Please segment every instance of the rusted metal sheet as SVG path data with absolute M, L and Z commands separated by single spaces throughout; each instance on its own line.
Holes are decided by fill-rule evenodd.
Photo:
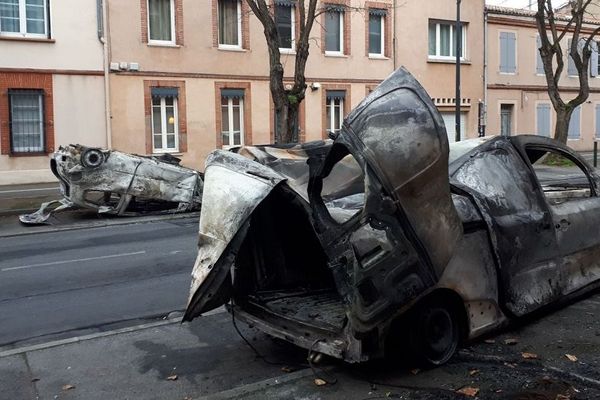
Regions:
M 95 210 L 101 214 L 110 214 L 123 216 L 147 213 L 169 213 L 190 211 L 199 209 L 201 201 L 203 182 L 199 172 L 179 165 L 179 160 L 169 155 L 161 157 L 148 157 L 129 154 L 113 150 L 105 150 L 77 145 L 63 147 L 53 154 L 50 163 L 51 170 L 59 180 L 63 199 L 58 202 L 62 205 L 50 211 L 46 211 L 52 203 L 44 203 L 36 213 L 19 216 L 20 221 L 26 224 L 36 224 L 45 223 L 52 214 L 67 209 L 79 208 Z
M 388 354 L 397 339 L 406 344 L 426 363 L 437 366 L 451 358 L 461 338 L 475 338 L 516 318 L 600 284 L 600 219 L 599 176 L 576 153 L 553 140 L 528 136 L 516 138 L 492 137 L 475 139 L 449 146 L 442 119 L 425 91 L 405 69 L 391 75 L 349 115 L 334 140 L 287 146 L 242 147 L 230 152 L 216 151 L 208 158 L 200 224 L 199 245 L 185 321 L 230 301 L 229 311 L 266 333 L 353 363 Z M 578 170 L 583 181 L 575 183 L 569 178 L 541 177 L 538 163 L 549 152 L 566 156 Z

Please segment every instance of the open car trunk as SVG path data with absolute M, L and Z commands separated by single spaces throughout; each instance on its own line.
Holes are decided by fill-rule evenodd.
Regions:
M 340 334 L 346 323 L 346 313 L 344 303 L 336 288 L 333 276 L 327 265 L 326 256 L 313 229 L 305 206 L 298 195 L 285 186 L 279 186 L 257 207 L 251 216 L 248 230 L 236 258 L 233 279 L 235 303 L 246 312 L 260 318 L 265 318 L 285 329 L 286 321 L 296 326 L 305 338 L 322 335 L 330 337 Z

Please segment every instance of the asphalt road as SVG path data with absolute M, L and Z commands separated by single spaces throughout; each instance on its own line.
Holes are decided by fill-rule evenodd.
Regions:
M 185 307 L 193 264 L 196 253 L 197 231 L 197 219 L 185 219 L 47 233 L 1 238 L 0 243 L 0 347 L 29 344 L 105 330 L 142 322 L 147 319 L 160 318 Z

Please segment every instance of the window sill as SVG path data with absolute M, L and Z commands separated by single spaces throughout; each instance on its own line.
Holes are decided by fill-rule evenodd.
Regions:
M 47 156 L 52 153 L 50 152 L 45 152 L 41 151 L 43 152 L 28 152 L 30 153 L 24 152 L 12 152 L 8 155 L 11 157 L 38 157 Z
M 348 55 L 342 54 L 344 53 L 339 53 L 325 52 L 325 57 L 340 58 L 348 58 Z
M 280 54 L 289 55 L 296 55 L 296 51 L 292 49 L 282 48 L 279 49 L 280 53 Z
M 17 36 L 7 36 L 0 34 L 0 40 L 15 41 L 28 42 L 49 43 L 55 43 L 55 39 L 42 38 L 36 37 L 29 37 L 25 36 L 21 37 Z
M 507 76 L 515 76 L 519 74 L 516 72 L 500 72 L 499 70 L 498 74 L 500 75 Z
M 237 46 L 227 46 L 219 45 L 217 49 L 221 51 L 234 52 L 239 52 L 243 53 L 248 51 L 247 50 Z
M 580 137 L 576 138 L 567 138 L 568 141 L 579 141 L 583 139 Z
M 456 59 L 454 58 L 436 58 L 428 57 L 427 62 L 430 63 L 451 64 L 456 64 Z M 460 63 L 465 65 L 470 65 L 472 64 L 470 60 L 465 59 L 461 59 Z
M 181 46 L 176 44 L 162 43 L 156 43 L 148 42 L 147 45 L 149 47 L 154 47 L 173 48 L 180 48 Z
M 151 156 L 155 156 L 157 157 L 161 156 L 165 154 L 169 154 L 173 156 L 182 156 L 184 153 L 178 150 L 159 150 L 155 149 L 151 155 Z
M 374 60 L 390 60 L 390 58 L 383 55 L 373 54 L 369 54 L 368 57 L 369 59 Z

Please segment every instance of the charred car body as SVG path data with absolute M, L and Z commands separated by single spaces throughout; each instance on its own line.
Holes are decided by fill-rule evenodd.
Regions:
M 309 143 L 289 148 L 245 147 L 236 153 L 216 151 L 207 159 L 198 251 L 185 321 L 230 301 L 230 313 L 265 332 L 304 347 L 355 363 L 382 356 L 400 341 L 409 343 L 419 361 L 436 365 L 449 360 L 462 338 L 473 338 L 555 301 L 596 287 L 600 276 L 600 205 L 598 176 L 576 153 L 550 139 L 528 136 L 468 141 L 450 152 L 443 121 L 426 92 L 406 70 L 400 68 L 348 115 L 342 129 L 333 142 Z M 570 160 L 581 174 L 576 184 L 540 176 L 537 165 L 549 151 Z
M 36 213 L 20 216 L 21 222 L 28 224 L 37 224 L 46 222 L 52 213 L 73 208 L 96 209 L 99 214 L 109 214 L 123 216 L 151 212 L 182 212 L 196 210 L 200 207 L 202 192 L 202 180 L 199 172 L 179 165 L 179 159 L 168 155 L 157 157 L 149 157 L 134 155 L 112 150 L 104 150 L 77 145 L 69 145 L 58 150 L 51 158 L 50 165 L 53 174 L 59 179 L 61 192 L 65 199 L 43 204 Z M 61 203 L 58 207 L 51 211 L 45 211 L 54 203 Z

